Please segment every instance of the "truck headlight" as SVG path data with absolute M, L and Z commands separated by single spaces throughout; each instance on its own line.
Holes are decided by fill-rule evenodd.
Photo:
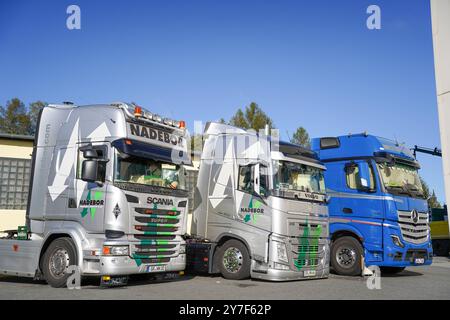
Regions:
M 392 240 L 395 245 L 401 248 L 404 248 L 404 244 L 403 243 L 398 236 L 394 235 L 391 235 Z
M 274 241 L 276 249 L 277 255 L 278 260 L 288 263 L 288 258 L 286 245 L 284 242 Z
M 104 245 L 106 246 L 103 246 L 103 255 L 118 256 L 128 256 L 129 254 L 129 246 L 125 245 L 126 246 L 122 245 L 118 246 L 116 245 L 112 246 L 108 245 Z
M 179 253 L 181 254 L 185 254 L 186 252 L 186 245 L 184 244 L 180 244 Z

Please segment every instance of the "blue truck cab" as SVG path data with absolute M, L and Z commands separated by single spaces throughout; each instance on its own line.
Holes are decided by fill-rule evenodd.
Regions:
M 429 211 L 418 173 L 419 165 L 409 149 L 391 140 L 367 134 L 346 135 L 346 136 L 317 138 L 312 140 L 312 149 L 317 152 L 320 159 L 326 166 L 325 179 L 327 190 L 330 221 L 330 262 L 336 273 L 344 275 L 358 275 L 362 273 L 364 266 L 376 265 L 385 273 L 394 273 L 402 271 L 405 267 L 431 264 L 433 255 L 429 227 Z

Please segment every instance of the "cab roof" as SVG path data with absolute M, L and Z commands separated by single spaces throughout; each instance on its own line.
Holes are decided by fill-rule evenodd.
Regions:
M 388 154 L 397 158 L 400 158 L 411 161 L 416 161 L 411 151 L 405 145 L 389 139 L 363 133 L 361 134 L 353 134 L 334 137 L 325 137 L 312 139 L 312 149 L 317 152 L 321 161 L 324 161 L 334 159 L 340 159 L 364 157 L 373 157 L 382 154 Z

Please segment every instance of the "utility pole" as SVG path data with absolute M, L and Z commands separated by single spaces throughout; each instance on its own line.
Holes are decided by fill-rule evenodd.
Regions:
M 447 205 L 450 204 L 450 0 L 430 0 L 432 27 L 435 73 L 437 94 L 438 110 L 442 155 L 445 189 L 446 201 Z M 450 231 L 450 218 L 448 221 Z

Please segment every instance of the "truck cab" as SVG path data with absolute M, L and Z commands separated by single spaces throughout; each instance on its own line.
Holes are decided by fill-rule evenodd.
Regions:
M 188 244 L 188 264 L 198 267 L 201 261 L 208 261 L 207 271 L 211 273 L 221 273 L 223 277 L 230 279 L 243 279 L 249 277 L 274 281 L 294 280 L 327 277 L 329 268 L 328 233 L 328 215 L 325 200 L 324 167 L 313 152 L 296 145 L 276 140 L 263 134 L 218 123 L 207 123 L 205 130 L 206 139 L 201 157 L 199 173 L 194 195 L 194 210 L 191 233 L 198 241 Z
M 402 271 L 405 267 L 431 264 L 433 255 L 430 236 L 429 221 L 429 212 L 427 201 L 424 196 L 418 172 L 420 167 L 409 149 L 393 141 L 364 133 L 344 136 L 317 138 L 312 140 L 312 149 L 317 152 L 320 160 L 326 165 L 325 180 L 327 186 L 328 204 L 330 219 L 331 254 L 330 259 L 332 267 L 340 275 L 358 275 L 362 273 L 364 266 L 379 266 L 382 272 L 393 273 Z
M 22 236 L 17 237 L 11 232 L 8 239 L 0 240 L 0 271 L 4 273 L 45 279 L 53 287 L 65 286 L 69 275 L 69 266 L 78 266 L 80 276 L 100 276 L 105 283 L 122 281 L 129 274 L 177 272 L 185 269 L 185 245 L 187 198 L 188 193 L 184 185 L 183 165 L 191 163 L 187 149 L 187 133 L 184 122 L 163 118 L 136 105 L 121 102 L 112 104 L 77 106 L 72 104 L 50 105 L 44 108 L 40 114 L 33 153 L 30 189 L 26 216 L 27 226 L 21 229 Z

